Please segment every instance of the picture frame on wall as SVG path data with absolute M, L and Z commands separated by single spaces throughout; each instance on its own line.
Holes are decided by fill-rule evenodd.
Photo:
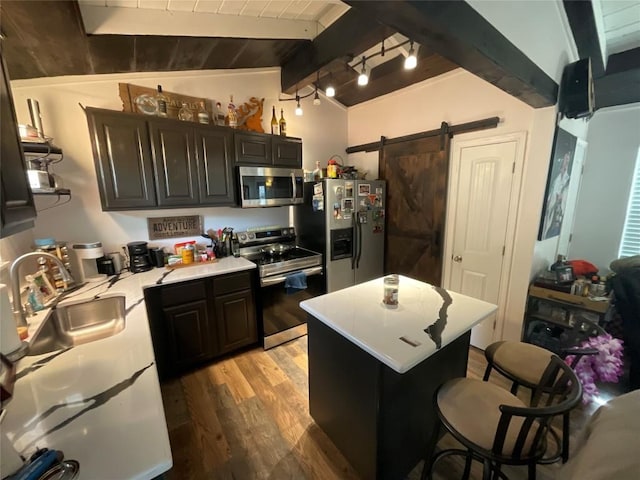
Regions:
M 548 175 L 538 236 L 538 240 L 545 240 L 560 235 L 563 222 L 576 147 L 577 138 L 560 127 L 556 127 Z

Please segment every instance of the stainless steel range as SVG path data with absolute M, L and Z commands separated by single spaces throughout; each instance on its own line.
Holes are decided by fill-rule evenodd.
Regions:
M 264 335 L 264 348 L 268 349 L 303 335 L 307 334 L 306 313 L 298 306 L 301 301 L 326 293 L 325 288 L 322 254 L 296 246 L 296 235 L 293 227 L 268 227 L 252 229 L 237 233 L 239 255 L 257 264 L 260 281 L 260 291 L 258 297 L 258 304 Z M 306 280 L 306 287 L 302 288 L 304 283 L 300 280 Z

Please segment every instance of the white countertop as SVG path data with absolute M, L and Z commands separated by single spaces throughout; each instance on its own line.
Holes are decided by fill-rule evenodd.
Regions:
M 91 298 L 105 294 L 121 294 L 126 296 L 126 326 L 123 331 L 111 337 L 57 352 L 24 358 L 17 363 L 18 378 L 1 427 L 18 452 L 28 457 L 39 447 L 62 450 L 66 458 L 80 461 L 80 479 L 149 479 L 169 470 L 173 464 L 144 300 L 143 288 L 255 268 L 255 264 L 244 259 L 229 257 L 213 264 L 170 270 L 163 268 L 136 274 L 127 273 L 99 282 L 90 283 L 66 295 L 63 301 Z M 29 319 L 31 336 L 40 328 L 47 312 L 41 312 Z
M 498 306 L 486 302 L 439 288 L 404 276 L 399 276 L 399 303 L 397 308 L 388 308 L 382 303 L 383 291 L 383 278 L 377 279 L 301 302 L 300 307 L 397 372 L 404 373 L 440 349 L 456 339 L 496 311 Z

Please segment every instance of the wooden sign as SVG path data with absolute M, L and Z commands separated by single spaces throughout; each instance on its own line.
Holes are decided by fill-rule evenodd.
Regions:
M 204 232 L 203 227 L 202 216 L 195 215 L 193 216 L 157 217 L 151 218 L 147 218 L 149 240 L 156 240 L 172 238 L 176 238 L 194 236 L 199 236 Z
M 155 100 L 157 93 L 156 89 L 125 83 L 119 83 L 119 95 L 123 103 L 123 111 L 154 115 L 150 107 Z M 214 111 L 213 107 L 215 102 L 199 97 L 195 97 L 173 93 L 163 90 L 163 92 L 168 99 L 167 110 L 168 118 L 178 119 L 178 112 L 181 107 L 183 102 L 191 109 L 195 116 L 199 109 L 200 102 L 205 101 L 205 107 L 211 118 Z
M 194 97 L 170 92 L 163 90 L 164 95 L 168 98 L 167 111 L 168 118 L 177 119 L 182 103 L 186 104 L 193 113 L 195 122 L 197 119 L 197 114 L 201 102 L 205 101 L 205 107 L 214 125 L 228 125 L 227 105 L 215 106 L 221 102 L 198 97 Z M 119 83 L 119 95 L 123 104 L 123 111 L 151 115 L 156 115 L 156 101 L 157 89 L 125 83 Z M 255 97 L 251 97 L 248 102 L 243 103 L 236 108 L 238 120 L 237 129 L 265 133 L 262 124 L 262 119 L 264 99 L 259 99 Z

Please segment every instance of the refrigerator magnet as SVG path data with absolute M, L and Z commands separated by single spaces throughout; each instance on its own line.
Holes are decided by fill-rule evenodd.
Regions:
M 359 184 L 359 196 L 368 196 L 370 193 L 370 184 Z
M 382 187 L 376 187 L 376 195 L 382 195 L 383 191 Z
M 353 190 L 353 183 L 349 182 L 348 182 L 346 183 L 345 184 L 345 196 L 348 197 L 353 197 L 354 195 Z
M 314 211 L 323 211 L 324 209 L 324 199 L 322 195 L 314 195 L 312 200 L 313 208 Z
M 314 195 L 322 195 L 323 193 L 323 187 L 322 183 L 317 183 L 315 184 L 314 185 Z
M 354 205 L 353 198 L 345 198 L 343 199 L 342 200 L 342 210 L 343 210 L 345 214 L 349 212 L 353 211 Z

